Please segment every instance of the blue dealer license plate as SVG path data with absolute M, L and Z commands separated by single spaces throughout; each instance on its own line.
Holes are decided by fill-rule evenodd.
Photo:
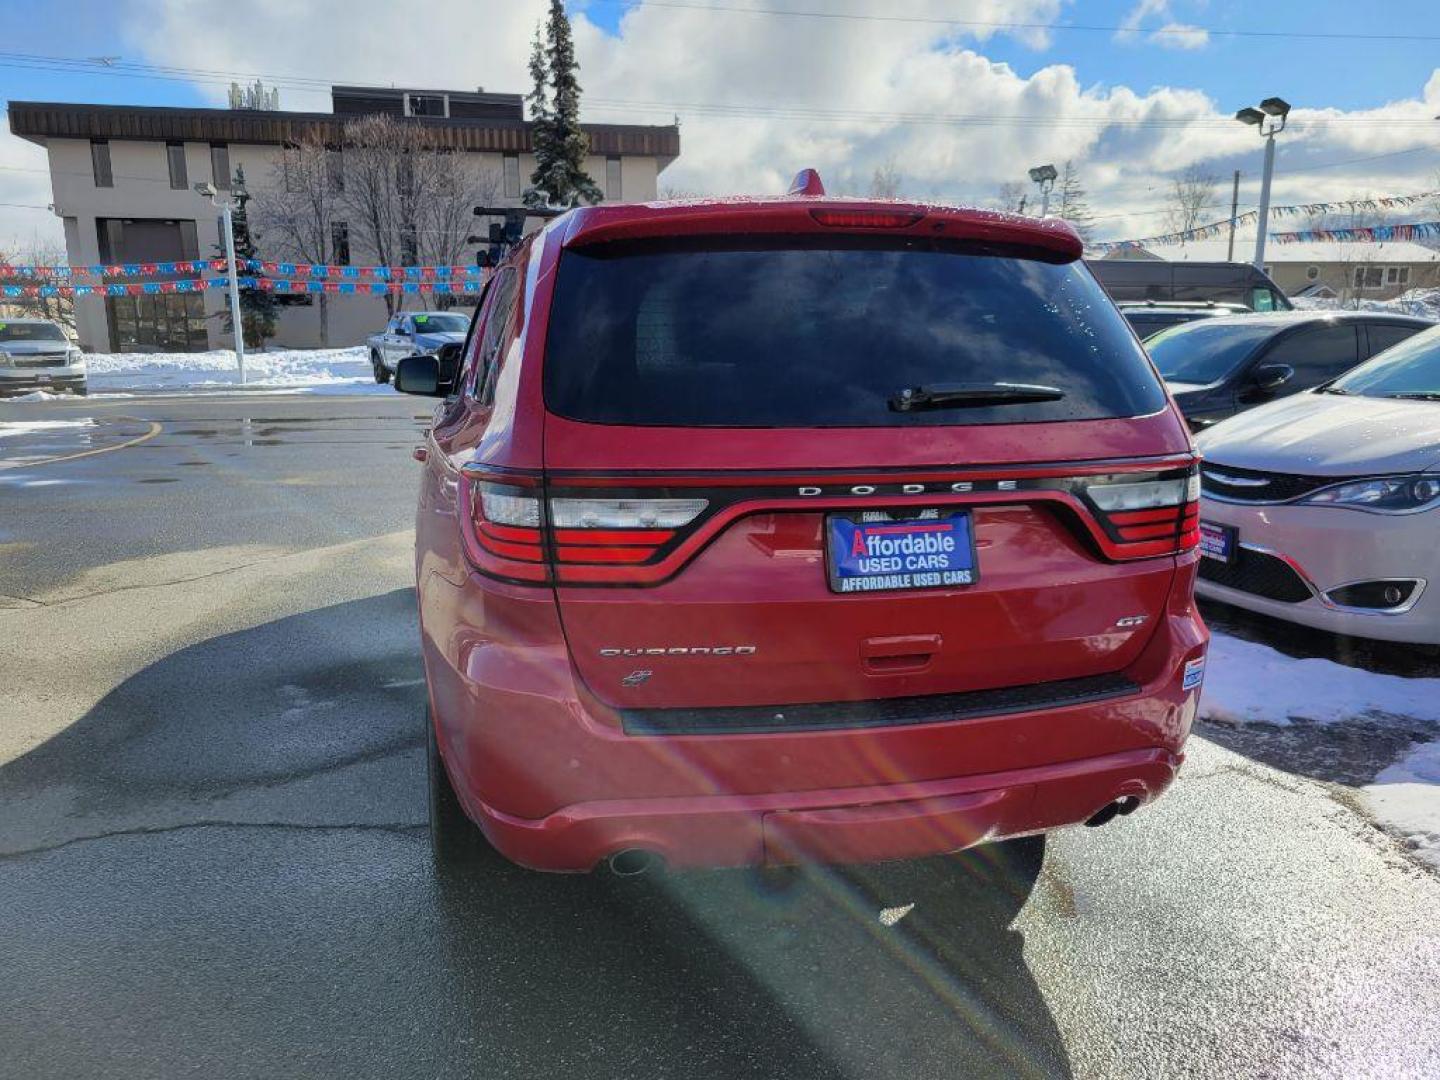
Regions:
M 906 590 L 959 587 L 974 584 L 978 577 L 972 518 L 968 511 L 946 513 L 939 510 L 926 510 L 915 513 L 872 511 L 830 515 L 826 518 L 828 580 L 832 591 L 843 593 L 884 590 Z
M 1221 562 L 1228 563 L 1234 561 L 1237 543 L 1237 531 L 1234 527 L 1208 522 L 1203 520 L 1199 522 L 1200 540 L 1200 550 L 1202 555 Z

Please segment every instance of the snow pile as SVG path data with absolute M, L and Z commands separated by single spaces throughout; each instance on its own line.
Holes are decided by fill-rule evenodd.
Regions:
M 1364 788 L 1364 800 L 1372 814 L 1410 842 L 1418 856 L 1440 867 L 1440 741 L 1418 745 L 1409 756 L 1380 773 L 1375 783 Z
M 240 386 L 235 355 L 230 349 L 191 353 L 90 354 L 86 356 L 90 392 L 222 389 Z M 394 392 L 390 387 L 375 384 L 367 347 L 358 346 L 341 349 L 277 350 L 246 353 L 247 387 L 327 393 Z
M 1410 290 L 1390 300 L 1373 300 L 1365 299 L 1346 302 L 1336 298 L 1329 299 L 1298 297 L 1290 298 L 1296 308 L 1302 310 L 1367 310 L 1411 315 L 1440 321 L 1440 288 L 1423 288 Z
M 1232 724 L 1266 723 L 1286 726 L 1293 718 L 1329 724 L 1359 716 L 1392 716 L 1440 723 L 1440 679 L 1418 679 L 1377 673 L 1342 665 L 1323 658 L 1293 659 L 1267 646 L 1217 633 L 1212 636 L 1200 711 L 1202 717 Z
M 0 421 L 0 438 L 51 430 L 93 427 L 95 422 L 89 418 L 80 420 L 7 421 Z
M 1326 725 L 1352 719 L 1440 722 L 1440 679 L 1400 677 L 1357 669 L 1319 658 L 1294 659 L 1266 646 L 1217 633 L 1213 633 L 1200 709 L 1201 717 L 1225 723 L 1288 725 L 1299 719 Z M 1418 745 L 1409 756 L 1379 773 L 1363 791 L 1364 802 L 1375 819 L 1409 842 L 1418 856 L 1440 868 L 1440 741 Z

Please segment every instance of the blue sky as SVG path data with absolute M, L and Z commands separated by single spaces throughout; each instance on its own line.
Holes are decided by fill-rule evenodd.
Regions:
M 598 0 L 572 0 L 587 119 L 637 123 L 682 122 L 682 154 L 661 178 L 661 189 L 722 193 L 776 190 L 799 165 L 817 165 L 835 190 L 863 192 L 876 165 L 897 158 L 913 196 L 983 203 L 1039 161 L 1075 159 L 1081 166 L 1105 239 L 1163 232 L 1164 196 L 1176 172 L 1197 164 L 1228 181 L 1231 170 L 1242 169 L 1242 204 L 1254 203 L 1260 142 L 1226 119 L 1236 108 L 1279 93 L 1301 110 L 1367 111 L 1398 103 L 1378 118 L 1299 114 L 1281 143 L 1276 200 L 1297 202 L 1416 192 L 1440 187 L 1440 121 L 1427 125 L 1440 108 L 1440 40 L 1416 40 L 1406 34 L 1440 35 L 1433 0 L 1243 2 L 1234 0 Z M 325 81 L 524 91 L 529 37 L 547 0 L 462 0 L 408 42 L 394 0 L 202 0 L 0 0 L 8 40 L 0 56 L 0 98 L 149 105 L 222 105 L 225 80 L 131 78 L 117 70 L 42 70 L 15 54 L 86 58 L 279 77 L 284 109 L 326 108 Z M 41 150 L 0 133 L 0 250 L 37 229 L 59 235 L 43 206 L 49 197 Z M 1037 42 L 1035 32 L 965 30 L 935 24 L 944 17 L 1140 28 L 1127 37 L 1105 29 L 1054 29 Z M 1060 117 L 1053 125 L 1010 128 L 890 121 L 896 114 Z M 1214 32 L 1185 50 L 1152 31 L 1168 24 Z M 865 21 L 774 14 L 773 9 L 883 16 Z M 782 117 L 782 108 L 850 115 Z M 1356 33 L 1399 35 L 1384 41 L 1354 41 Z M 1226 37 L 1225 30 L 1282 35 Z
M 1403 41 L 1300 40 L 1212 37 L 1206 49 L 1189 52 L 1118 43 L 1112 33 L 1087 30 L 1056 30 L 1047 48 L 1037 49 L 999 33 L 978 46 L 986 55 L 1027 75 L 1048 63 L 1063 62 L 1074 66 L 1083 85 L 1127 85 L 1142 91 L 1159 85 L 1186 86 L 1204 90 L 1222 104 L 1234 103 L 1234 109 L 1279 92 L 1294 103 L 1347 109 L 1370 108 L 1414 93 L 1440 62 L 1440 42 L 1410 39 Z M 1264 4 L 1239 0 L 1176 0 L 1168 6 L 1174 21 L 1219 30 L 1351 34 L 1355 32 L 1440 35 L 1438 0 L 1382 0 L 1368 5 L 1349 0 L 1282 1 Z M 1057 21 L 1085 26 L 1119 26 L 1138 0 L 1073 0 Z M 906 1 L 767 0 L 761 7 L 803 10 L 847 10 L 905 14 Z M 640 0 L 590 0 L 570 5 L 610 33 L 617 33 L 622 15 Z M 727 14 L 716 25 L 741 33 L 774 16 Z M 969 5 L 961 1 L 949 6 L 955 18 L 964 18 Z M 1167 21 L 1153 18 L 1142 24 L 1148 27 Z M 1371 12 L 1383 12 L 1383 19 L 1370 19 Z M 730 7 L 735 0 L 713 0 Z M 1274 9 L 1272 18 L 1260 13 Z
M 1119 43 L 1110 32 L 1056 30 L 1048 47 L 1037 49 L 1001 32 L 979 44 L 966 37 L 962 41 L 1025 76 L 1056 61 L 1073 65 L 1082 85 L 1127 85 L 1140 92 L 1161 85 L 1192 87 L 1206 92 L 1227 108 L 1279 92 L 1298 105 L 1369 108 L 1415 93 L 1440 61 L 1440 42 L 1420 40 L 1366 42 L 1213 37 L 1203 50 L 1183 51 Z M 1351 32 L 1440 34 L 1435 0 L 1385 0 L 1374 8 L 1347 0 L 1320 0 L 1262 5 L 1234 0 L 1177 0 L 1169 6 L 1174 20 L 1214 29 L 1347 34 Z M 131 61 L 148 61 L 144 3 L 126 5 L 107 0 L 42 3 L 2 0 L 0 14 L 7 14 L 5 52 L 74 57 L 118 56 Z M 191 83 L 72 72 L 59 73 L 0 66 L 0 94 L 2 98 L 187 105 L 205 103 L 205 94 Z M 1095 26 L 1120 25 L 1136 0 L 1085 0 L 1068 5 L 1058 21 Z M 572 0 L 571 7 L 611 34 L 618 32 L 620 19 L 638 0 Z M 817 0 L 772 0 L 765 8 L 825 9 L 905 13 L 905 3 L 850 0 L 847 5 Z M 715 13 L 719 33 L 747 34 L 758 31 L 778 17 Z M 256 48 L 251 68 L 266 72 L 264 48 Z M 344 78 L 364 78 L 361 71 L 315 72 Z M 1256 16 L 1262 6 L 1279 9 L 1272 19 Z M 1364 14 L 1377 8 L 1384 11 L 1384 20 L 1369 20 Z M 957 2 L 952 9 L 962 18 L 967 5 Z

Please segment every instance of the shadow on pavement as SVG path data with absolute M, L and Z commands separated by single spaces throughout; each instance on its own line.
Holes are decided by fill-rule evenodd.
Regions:
M 860 867 L 678 873 L 637 880 L 541 875 L 510 866 L 492 855 L 467 873 L 437 877 L 445 956 L 474 1045 L 511 1044 L 517 1032 L 497 1021 L 489 1004 L 501 992 L 541 1039 L 557 1018 L 581 1037 L 564 1052 L 581 1076 L 673 1075 L 782 1077 L 1070 1076 L 1060 1035 L 1024 961 L 1021 936 L 1008 928 L 1034 887 L 1043 860 L 1043 839 L 928 860 Z M 542 974 L 540 985 L 499 986 L 479 972 L 530 968 Z
M 127 679 L 73 726 L 0 771 L 0 911 L 0 955 L 8 959 L 0 997 L 0 1043 L 16 1076 L 152 1076 L 186 1072 L 228 1076 L 765 1077 L 1070 1076 L 1061 1036 L 1024 959 L 1022 935 L 1009 929 L 1034 889 L 1045 851 L 1042 839 L 988 847 L 951 857 L 867 867 L 689 873 L 634 880 L 537 874 L 492 858 L 460 875 L 435 875 L 424 826 L 423 706 L 411 591 L 399 590 L 239 630 L 174 652 Z

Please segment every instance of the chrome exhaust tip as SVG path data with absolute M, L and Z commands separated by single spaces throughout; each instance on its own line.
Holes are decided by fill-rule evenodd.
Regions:
M 633 878 L 647 873 L 661 861 L 657 855 L 644 849 L 631 848 L 618 851 L 610 855 L 606 861 L 609 869 L 615 876 L 623 878 Z

